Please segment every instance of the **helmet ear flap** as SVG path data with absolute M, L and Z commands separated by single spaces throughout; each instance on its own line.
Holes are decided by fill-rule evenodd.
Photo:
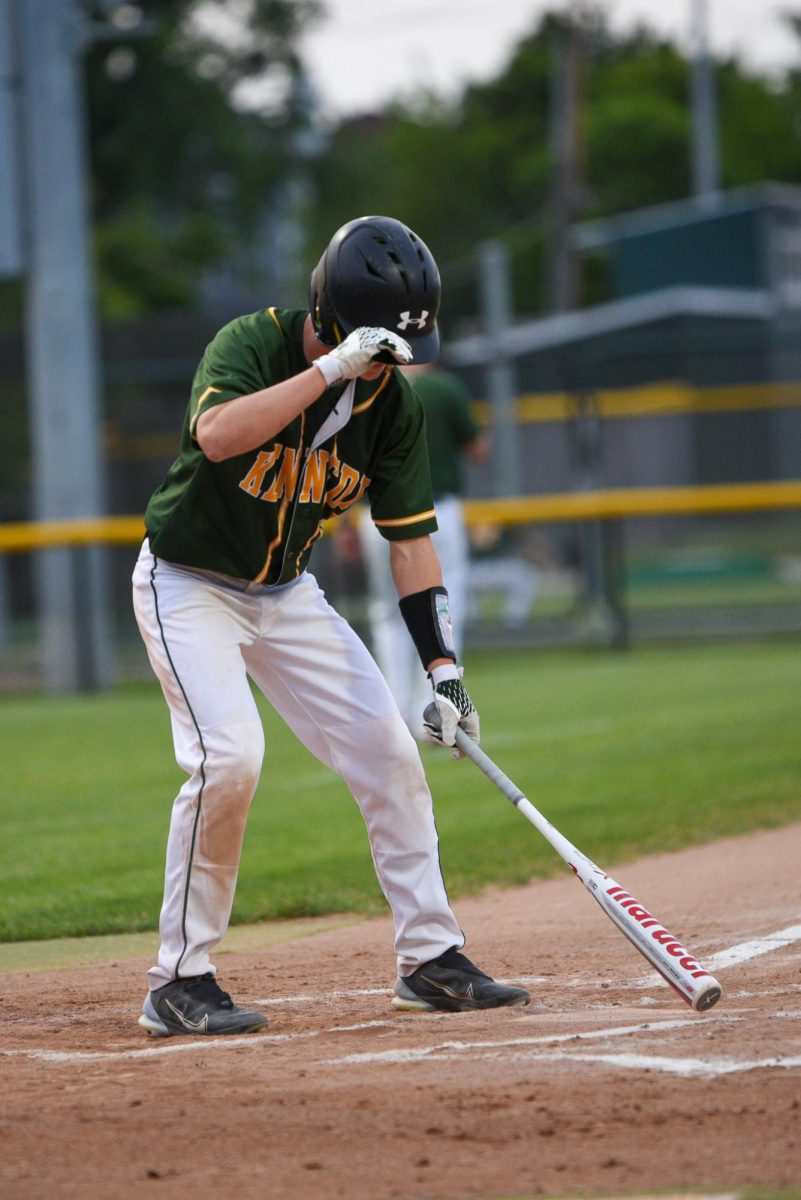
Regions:
M 336 319 L 334 311 L 326 292 L 324 291 L 319 298 L 316 308 L 319 322 L 318 336 L 323 343 L 329 346 L 337 346 L 343 339 L 343 334 Z
M 329 346 L 334 346 L 342 342 L 342 333 L 338 326 L 335 313 L 326 289 L 326 251 L 321 258 L 311 276 L 309 290 L 309 308 L 313 326 L 320 341 Z

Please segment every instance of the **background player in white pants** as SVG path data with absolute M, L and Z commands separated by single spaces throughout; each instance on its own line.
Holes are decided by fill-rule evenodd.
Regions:
M 416 746 L 374 661 L 348 624 L 330 607 L 306 566 L 324 521 L 368 495 L 374 520 L 391 540 L 391 568 L 408 631 L 432 679 L 439 720 L 431 735 L 452 746 L 457 724 L 478 740 L 478 717 L 462 683 L 450 632 L 447 595 L 430 534 L 436 529 L 421 404 L 393 365 L 437 356 L 440 279 L 431 252 L 412 230 L 390 217 L 366 217 L 350 222 L 335 234 L 310 279 L 310 311 L 267 309 L 230 322 L 209 345 L 195 375 L 178 457 L 146 508 L 147 535 L 134 574 L 134 605 L 140 629 L 170 711 L 177 760 L 188 777 L 173 806 L 160 925 L 161 944 L 140 1022 L 152 1034 L 230 1034 L 263 1028 L 267 1018 L 237 1006 L 218 985 L 210 954 L 225 932 L 230 917 L 247 814 L 261 771 L 265 738 L 249 685 L 249 676 L 311 752 L 344 777 L 365 819 L 377 875 L 394 917 L 397 972 L 393 1002 L 399 1008 L 461 1010 L 528 1003 L 528 992 L 494 982 L 460 953 L 464 938 L 449 904 L 441 874 L 431 799 Z
M 431 479 L 438 529 L 431 535 L 441 566 L 448 593 L 454 645 L 458 661 L 462 658 L 470 553 L 462 498 L 464 489 L 463 460 L 484 463 L 489 451 L 489 436 L 479 428 L 472 413 L 472 398 L 459 377 L 429 363 L 402 368 L 424 406 Z M 408 726 L 419 741 L 424 735 L 422 713 L 431 696 L 431 687 L 414 646 L 406 634 L 389 565 L 389 545 L 365 509 L 359 522 L 359 536 L 368 589 L 368 613 L 372 651 Z

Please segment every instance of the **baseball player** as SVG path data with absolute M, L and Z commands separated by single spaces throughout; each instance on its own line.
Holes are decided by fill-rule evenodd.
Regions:
M 438 354 L 439 273 L 429 249 L 413 231 L 392 217 L 362 217 L 336 232 L 310 277 L 310 311 L 270 308 L 233 320 L 214 337 L 196 371 L 177 458 L 145 510 L 146 537 L 134 573 L 134 607 L 143 639 L 170 711 L 176 758 L 188 777 L 175 800 L 168 838 L 159 950 L 139 1024 L 155 1035 L 238 1034 L 265 1027 L 265 1015 L 242 1009 L 219 987 L 210 955 L 226 931 L 231 911 L 247 814 L 262 768 L 264 736 L 248 677 L 311 752 L 344 778 L 365 820 L 378 879 L 393 914 L 397 973 L 392 1004 L 397 1008 L 454 1011 L 529 1003 L 527 991 L 495 982 L 461 953 L 464 937 L 449 904 L 441 873 L 431 799 L 417 747 L 372 657 L 344 619 L 329 605 L 307 565 L 324 522 L 367 496 L 374 521 L 390 543 L 391 567 L 404 619 L 432 685 L 437 714 L 429 735 L 453 747 L 457 724 L 478 742 L 479 718 L 462 682 L 451 637 L 447 594 L 430 536 L 435 529 L 422 408 L 395 365 L 430 360 Z

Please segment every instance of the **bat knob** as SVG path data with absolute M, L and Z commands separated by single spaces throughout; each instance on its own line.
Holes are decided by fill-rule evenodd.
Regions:
M 710 980 L 700 988 L 699 992 L 694 998 L 692 1004 L 693 1011 L 703 1012 L 707 1011 L 714 1006 L 721 997 L 722 991 L 720 984 L 714 980 Z
M 439 711 L 436 704 L 432 702 L 424 709 L 424 721 L 436 729 L 441 729 L 441 719 Z

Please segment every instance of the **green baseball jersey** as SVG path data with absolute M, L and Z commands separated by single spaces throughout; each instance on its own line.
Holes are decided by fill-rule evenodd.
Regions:
M 413 386 L 423 403 L 425 413 L 433 496 L 437 498 L 448 495 L 461 495 L 463 491 L 463 469 L 460 451 L 477 437 L 480 431 L 472 413 L 472 397 L 459 377 L 437 369 L 432 369 L 413 376 Z
M 204 410 L 252 393 L 296 375 L 308 367 L 303 351 L 304 310 L 268 309 L 233 320 L 220 331 L 207 348 L 196 372 L 182 431 L 179 455 L 146 508 L 145 524 L 153 553 L 165 560 L 274 586 L 293 580 L 306 568 L 314 542 L 323 534 L 323 522 L 368 496 L 374 521 L 385 537 L 393 540 L 416 537 L 436 531 L 422 403 L 402 375 L 389 366 L 376 381 L 357 380 L 350 394 L 341 383 L 331 388 L 275 436 L 258 448 L 216 463 L 207 459 L 193 437 L 196 421 Z M 353 401 L 349 420 L 337 430 L 335 407 L 345 399 Z

